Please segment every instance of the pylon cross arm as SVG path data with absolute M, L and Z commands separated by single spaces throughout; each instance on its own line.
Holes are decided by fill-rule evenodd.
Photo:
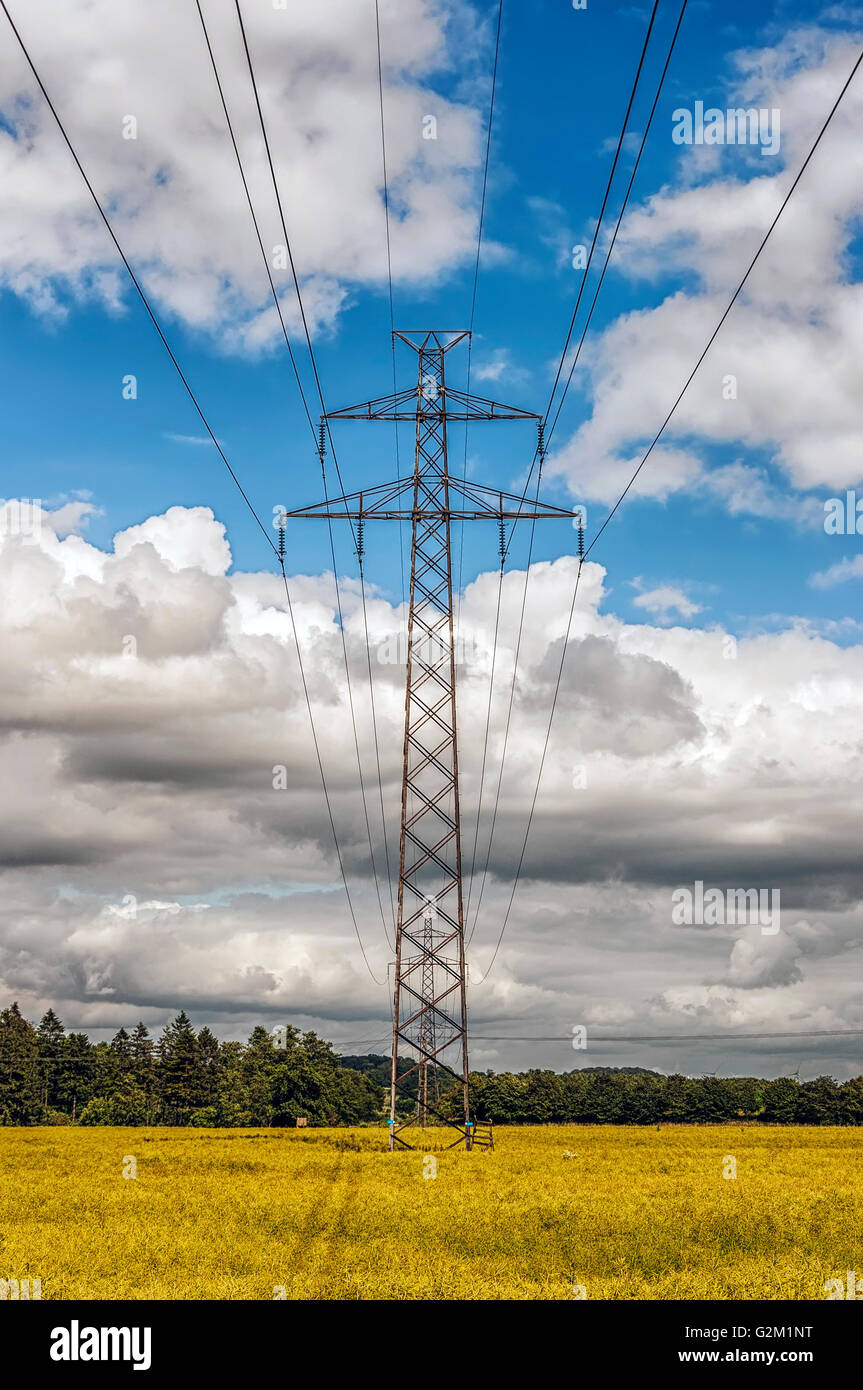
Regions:
M 410 506 L 397 506 L 397 501 L 407 493 L 414 494 L 414 478 L 406 478 L 378 487 L 336 497 L 297 510 L 286 510 L 282 515 L 288 519 L 343 519 L 421 521 L 526 519 L 571 520 L 578 509 L 563 508 L 546 502 L 531 501 L 526 495 L 507 492 L 447 475 L 449 504 L 413 501 Z M 452 494 L 462 499 L 462 505 L 453 505 Z
M 442 375 L 434 370 L 425 372 L 418 389 L 404 390 L 326 413 L 326 420 L 374 420 L 383 421 L 404 420 L 417 421 L 427 428 L 433 428 L 437 422 L 456 421 L 531 420 L 538 421 L 541 417 L 535 413 L 445 386 Z

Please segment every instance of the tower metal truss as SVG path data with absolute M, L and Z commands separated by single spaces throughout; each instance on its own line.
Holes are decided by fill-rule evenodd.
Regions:
M 362 538 L 366 521 L 383 520 L 410 522 L 412 530 L 400 838 L 389 1133 L 389 1148 L 411 1148 L 404 1131 L 437 1118 L 458 1132 L 451 1147 L 472 1145 L 468 1066 L 468 1041 L 456 689 L 456 658 L 453 607 L 451 523 L 457 521 L 530 519 L 573 519 L 573 511 L 475 483 L 448 472 L 447 426 L 450 421 L 536 421 L 542 454 L 542 427 L 539 415 L 457 390 L 446 383 L 445 355 L 471 335 L 465 331 L 397 332 L 392 336 L 417 352 L 417 387 L 328 413 L 324 420 L 414 421 L 417 434 L 413 475 L 283 514 L 285 519 L 346 519 L 357 523 L 357 535 Z M 463 1101 L 463 1121 L 438 1114 L 439 1072 L 457 1080 Z M 418 1079 L 415 1110 L 407 1119 L 397 1117 L 397 1097 L 413 1074 Z M 408 1056 L 412 1064 L 399 1073 L 399 1056 Z

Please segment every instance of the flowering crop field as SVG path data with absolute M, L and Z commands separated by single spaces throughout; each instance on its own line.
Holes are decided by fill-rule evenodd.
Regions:
M 41 1279 L 42 1299 L 599 1299 L 824 1299 L 826 1281 L 863 1268 L 863 1132 L 852 1128 L 654 1127 L 499 1127 L 494 1153 L 433 1152 L 444 1131 L 415 1132 L 416 1152 L 387 1153 L 385 1131 L 365 1128 L 293 1131 L 106 1128 L 0 1128 L 0 1279 Z

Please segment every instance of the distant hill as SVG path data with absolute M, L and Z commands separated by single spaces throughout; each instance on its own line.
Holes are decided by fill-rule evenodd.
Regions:
M 370 1075 L 378 1084 L 389 1086 L 391 1071 L 391 1057 L 378 1054 L 341 1055 L 341 1066 Z M 663 1074 L 653 1070 L 638 1067 L 583 1067 L 574 1069 L 585 1073 L 598 1074 L 642 1075 L 659 1077 Z M 400 1057 L 399 1074 L 412 1064 Z M 483 1073 L 491 1077 L 496 1074 L 492 1069 Z

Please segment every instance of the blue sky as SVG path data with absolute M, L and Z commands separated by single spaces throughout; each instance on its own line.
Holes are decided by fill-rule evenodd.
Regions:
M 228 1037 L 286 1016 L 346 1043 L 387 1033 L 387 994 L 367 978 L 344 909 L 292 640 L 272 554 L 216 455 L 100 224 L 10 36 L 0 49 L 0 359 L 5 395 L 3 496 L 36 498 L 63 517 L 31 546 L 4 528 L 0 774 L 14 792 L 3 809 L 5 902 L 0 910 L 0 993 L 100 1036 L 140 1015 L 155 1026 L 181 1005 Z M 863 76 L 858 76 L 741 297 L 663 439 L 586 566 L 522 883 L 491 983 L 470 990 L 476 1032 L 570 1036 L 573 1022 L 628 1035 L 863 1028 L 856 953 L 863 936 L 859 850 L 862 537 L 825 534 L 823 501 L 861 486 Z M 690 1 L 607 278 L 548 458 L 545 497 L 564 506 L 586 501 L 591 537 L 668 411 L 800 166 L 861 47 L 863 13 L 850 6 Z M 320 471 L 273 310 L 194 6 L 167 0 L 33 0 L 17 15 L 33 57 L 218 438 L 262 517 L 321 499 Z M 644 4 L 505 3 L 471 378 L 474 392 L 543 412 L 578 289 L 572 247 L 590 242 L 650 10 Z M 243 1 L 327 406 L 333 409 L 387 393 L 392 382 L 373 0 L 327 0 L 278 12 L 265 0 Z M 396 327 L 466 327 L 469 320 L 496 5 L 381 0 Z M 571 525 L 538 525 L 531 584 L 489 883 L 470 958 L 476 982 L 488 966 L 529 814 L 575 571 Z M 317 729 L 363 935 L 379 979 L 389 959 L 371 880 L 324 528 L 291 525 L 287 554 Z M 399 543 L 392 523 L 368 528 L 367 564 L 387 843 L 397 843 L 405 669 L 385 654 L 400 629 Z M 477 803 L 497 586 L 497 530 L 476 524 L 464 542 L 462 624 L 474 651 L 458 686 L 468 842 Z M 231 4 L 208 0 L 204 9 L 267 247 L 282 241 Z M 687 936 L 670 918 L 671 891 L 695 881 L 782 889 L 783 931 L 774 937 L 704 927 Z M 780 111 L 781 148 L 676 145 L 673 113 L 698 104 Z M 475 480 L 516 490 L 534 451 L 529 425 L 472 427 L 466 457 Z M 344 422 L 333 429 L 348 491 L 395 476 L 393 426 Z M 335 529 L 363 759 L 374 758 L 353 544 L 343 523 Z M 488 763 L 498 767 L 528 536 L 521 528 L 505 585 Z M 679 8 L 662 0 L 608 214 L 613 226 Z M 693 1069 L 795 1069 L 801 1046 L 728 1050 L 708 1040 L 690 1055 Z M 477 1066 L 572 1065 L 571 1049 L 481 1045 Z M 809 1048 L 806 1066 L 852 1074 L 856 1042 Z M 288 279 L 278 281 L 313 413 L 318 414 Z M 677 1066 L 674 1048 L 660 1048 L 587 1060 Z M 468 357 L 458 348 L 448 358 L 450 380 L 461 385 Z M 398 385 L 411 384 L 416 358 L 399 349 Z M 462 468 L 465 438 L 454 429 L 449 463 Z M 723 661 L 722 634 L 740 638 L 736 661 Z M 409 426 L 400 435 L 402 469 L 413 461 Z M 288 767 L 288 790 L 275 792 L 273 766 Z M 421 138 L 425 116 L 437 118 L 437 141 Z M 122 399 L 125 376 L 137 377 L 137 399 Z
M 474 389 L 542 411 L 581 275 L 560 252 L 571 242 L 589 242 L 649 13 L 640 5 L 592 5 L 580 13 L 558 0 L 507 9 L 504 20 L 474 352 Z M 8 400 L 6 494 L 54 499 L 86 494 L 100 510 L 86 530 L 95 543 L 108 547 L 115 531 L 174 504 L 211 506 L 227 526 L 236 567 L 255 568 L 268 563 L 262 541 L 211 446 L 180 441 L 201 436 L 201 426 L 130 286 L 124 286 L 118 313 L 59 291 L 66 313 L 39 316 L 7 287 L 2 296 L 2 364 Z M 636 587 L 680 584 L 700 607 L 695 623 L 723 622 L 734 632 L 796 616 L 812 620 L 840 620 L 854 611 L 854 585 L 817 590 L 808 583 L 810 574 L 857 552 L 857 538 L 826 537 L 818 526 L 797 527 L 785 517 L 730 515 L 715 499 L 694 492 L 662 501 L 629 499 L 596 554 L 608 568 L 613 608 L 637 622 Z M 280 502 L 298 507 L 319 497 L 320 482 L 292 376 L 278 341 L 256 356 L 222 350 L 218 336 L 194 332 L 167 308 L 162 321 L 220 439 L 262 515 Z M 690 3 L 633 195 L 633 207 L 666 184 L 680 182 L 693 151 L 670 142 L 671 111 L 696 100 L 725 103 L 736 51 L 768 44 L 791 26 L 813 19 L 811 5 L 708 4 Z M 390 379 L 386 286 L 351 284 L 348 307 L 316 339 L 326 402 L 332 407 L 386 392 Z M 469 256 L 430 285 L 395 284 L 396 325 L 460 325 L 469 315 L 472 266 Z M 533 445 L 529 426 L 490 426 L 473 430 L 468 444 L 472 474 L 485 481 L 516 488 Z M 394 473 L 392 427 L 346 424 L 335 435 L 346 487 L 385 479 Z M 600 331 L 620 314 L 659 303 L 693 276 L 672 271 L 647 282 L 615 274 L 613 258 L 592 326 Z M 483 113 L 494 7 L 486 6 L 475 61 L 435 75 L 440 90 L 456 98 L 472 95 Z M 632 125 L 640 133 L 678 8 L 663 0 Z M 767 447 L 698 441 L 710 468 L 744 458 L 793 495 Z M 327 567 L 327 541 L 322 529 L 293 527 L 290 562 L 296 570 Z M 395 534 L 381 525 L 369 537 L 368 577 L 392 593 Z M 560 444 L 590 412 L 590 389 L 578 373 L 554 442 Z M 465 577 L 494 564 L 495 529 L 483 527 L 466 544 Z M 567 552 L 575 538 L 569 527 L 546 524 L 535 541 L 539 559 Z M 656 385 L 654 416 L 643 420 L 646 443 L 682 383 L 665 378 Z M 721 153 L 734 177 L 765 172 L 748 152 L 730 148 Z M 504 352 L 510 365 L 495 382 L 478 380 L 476 372 Z M 222 177 L 239 201 L 242 190 L 226 143 Z M 119 381 L 129 371 L 138 376 L 138 400 L 123 401 Z M 551 478 L 545 495 L 563 504 L 579 494 Z M 340 568 L 354 572 L 350 541 L 341 527 Z M 622 163 L 609 211 L 615 216 L 629 170 Z M 409 381 L 415 366 L 404 349 L 398 355 L 400 385 Z M 82 137 L 78 148 L 85 165 L 98 171 L 99 158 Z M 849 20 L 835 9 L 822 27 L 847 30 Z M 407 427 L 401 441 L 402 459 L 410 463 L 412 443 Z M 463 352 L 449 360 L 456 379 L 467 363 Z M 192 218 L 183 233 L 193 240 L 206 233 Z M 602 503 L 589 503 L 594 526 L 606 512 Z M 741 240 L 737 263 L 744 269 L 750 242 Z M 453 431 L 452 452 L 461 461 L 463 440 Z M 813 187 L 805 180 L 796 196 L 804 203 Z M 253 228 L 247 218 L 250 264 L 254 256 Z M 512 553 L 523 563 L 526 533 Z M 39 63 L 39 34 L 33 30 L 33 55 Z

